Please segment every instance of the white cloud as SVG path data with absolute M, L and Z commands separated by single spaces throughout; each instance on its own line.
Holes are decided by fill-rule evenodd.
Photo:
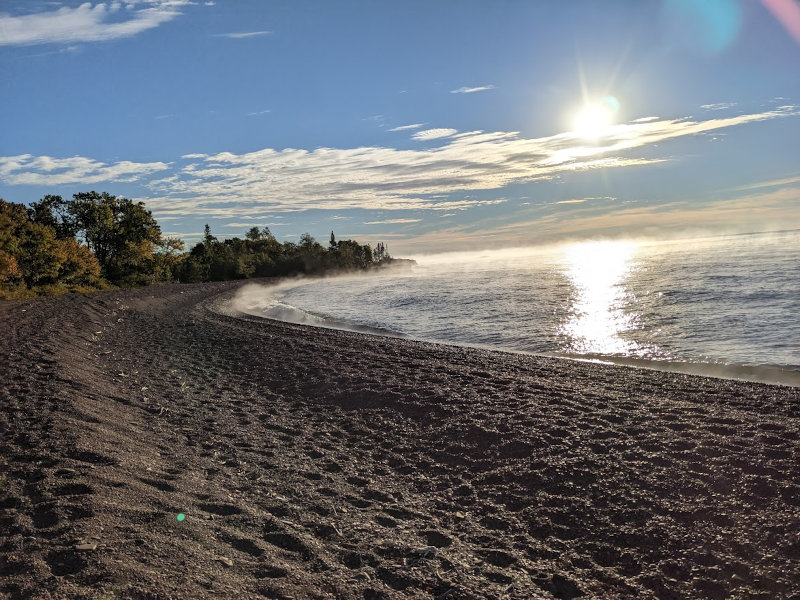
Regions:
M 466 87 L 466 86 L 450 91 L 451 94 L 469 94 L 484 91 L 496 89 L 494 85 L 485 85 L 487 86 L 470 87 Z
M 655 116 L 649 116 L 647 117 L 643 117 L 636 119 L 631 122 L 635 123 L 644 123 L 659 120 L 659 117 Z
M 221 153 L 214 155 L 192 154 L 180 174 L 180 179 L 151 186 L 158 198 L 150 202 L 161 211 L 205 212 L 230 215 L 240 211 L 242 215 L 257 205 L 260 210 L 291 211 L 314 209 L 342 210 L 356 208 L 383 209 L 422 209 L 449 212 L 481 205 L 474 200 L 440 199 L 435 196 L 479 190 L 496 190 L 513 183 L 550 179 L 569 171 L 657 164 L 665 160 L 628 156 L 631 150 L 667 140 L 754 122 L 800 114 L 793 108 L 705 121 L 663 120 L 617 125 L 605 137 L 590 146 L 573 132 L 540 138 L 523 138 L 514 132 L 446 132 L 448 138 L 443 145 L 428 149 L 408 150 L 380 147 L 344 149 L 320 148 L 312 151 L 295 149 L 267 149 L 245 154 Z
M 792 177 L 760 182 L 748 185 L 731 188 L 725 191 L 746 191 L 770 188 L 784 186 L 795 186 L 800 184 L 800 176 L 796 176 Z
M 555 202 L 556 205 L 571 204 L 582 204 L 586 202 L 602 200 L 607 201 L 615 201 L 616 198 L 609 196 L 604 196 L 600 197 L 590 197 L 574 199 L 564 200 Z
M 270 113 L 272 111 L 269 109 L 264 109 L 264 110 L 252 112 L 248 113 L 248 116 L 259 116 Z
M 233 39 L 242 39 L 267 35 L 274 33 L 271 31 L 253 31 L 251 32 L 234 32 L 230 33 L 214 34 L 214 37 L 223 37 Z
M 632 206 L 619 204 L 599 213 L 587 211 L 578 214 L 574 211 L 537 216 L 532 220 L 508 222 L 504 221 L 495 226 L 482 222 L 479 229 L 473 224 L 452 225 L 413 237 L 407 237 L 395 243 L 394 248 L 401 253 L 441 252 L 442 248 L 466 251 L 479 247 L 484 255 L 487 248 L 510 248 L 529 245 L 532 231 L 537 231 L 536 242 L 540 244 L 573 238 L 631 236 L 631 231 L 640 236 L 664 238 L 684 238 L 703 233 L 725 231 L 729 233 L 765 231 L 800 227 L 800 206 L 797 202 L 796 190 L 786 189 L 768 194 L 761 194 L 735 199 L 726 199 L 711 203 L 700 203 L 689 201 L 655 205 Z M 442 255 L 442 260 L 453 261 L 452 255 Z
M 123 14 L 120 3 L 96 3 L 86 2 L 75 8 L 63 7 L 53 11 L 17 16 L 6 14 L 0 14 L 0 45 L 29 45 L 50 43 L 90 42 L 105 41 L 132 36 L 165 23 L 180 15 L 179 7 L 192 3 L 187 0 L 140 0 L 126 3 L 126 10 Z M 120 13 L 129 18 L 111 21 L 112 16 L 116 17 Z
M 388 130 L 388 131 L 393 132 L 394 132 L 417 129 L 423 126 L 423 124 L 419 123 L 415 124 L 413 124 L 395 127 Z
M 719 103 L 705 104 L 700 107 L 706 110 L 712 110 L 712 111 L 729 109 L 736 106 L 738 104 L 735 102 L 725 102 L 723 103 Z
M 264 221 L 260 222 L 251 222 L 234 222 L 224 224 L 228 227 L 239 228 L 245 228 L 249 229 L 255 227 L 267 227 L 282 226 L 287 225 L 287 223 L 273 222 Z
M 392 219 L 376 221 L 364 222 L 363 225 L 370 225 L 393 224 L 401 224 L 421 222 L 423 219 L 401 218 L 396 219 Z
M 552 179 L 572 171 L 651 165 L 666 160 L 631 155 L 636 149 L 673 139 L 759 121 L 800 115 L 798 106 L 759 113 L 698 121 L 675 119 L 624 124 L 611 127 L 607 135 L 589 144 L 573 132 L 538 138 L 525 138 L 514 132 L 446 132 L 448 137 L 433 147 L 402 149 L 383 147 L 296 149 L 264 149 L 248 153 L 186 154 L 178 164 L 124 162 L 108 165 L 86 158 L 58 159 L 26 155 L 0 158 L 0 180 L 11 185 L 69 182 L 84 183 L 141 178 L 165 170 L 149 180 L 150 198 L 141 198 L 157 216 L 200 215 L 244 222 L 245 215 L 270 213 L 272 221 L 276 214 L 316 209 L 336 211 L 351 209 L 390 210 L 425 210 L 446 213 L 505 202 L 501 199 L 477 200 L 456 196 L 480 191 L 499 190 L 511 184 Z
M 424 141 L 452 136 L 458 132 L 458 130 L 446 128 L 435 128 L 417 132 L 411 137 L 416 140 Z
M 9 185 L 55 185 L 71 183 L 130 182 L 138 180 L 149 174 L 168 169 L 168 165 L 162 162 L 142 163 L 123 161 L 111 165 L 83 157 L 75 157 L 62 159 L 45 156 L 34 157 L 28 154 L 0 158 L 0 180 Z

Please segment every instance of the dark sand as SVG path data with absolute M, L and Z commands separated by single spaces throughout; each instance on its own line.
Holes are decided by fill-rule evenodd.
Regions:
M 164 287 L 0 304 L 0 481 L 0 596 L 11 598 L 360 598 L 739 598 L 798 598 L 800 565 L 800 390 L 381 338 L 226 315 L 218 307 L 239 283 Z

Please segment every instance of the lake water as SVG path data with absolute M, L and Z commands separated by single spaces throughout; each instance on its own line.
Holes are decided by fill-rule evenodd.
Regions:
M 800 385 L 800 231 L 657 242 L 593 241 L 538 248 L 415 257 L 419 264 L 407 271 L 290 282 L 277 287 L 250 289 L 244 300 L 248 312 L 281 319 L 449 343 L 639 365 L 665 369 Z

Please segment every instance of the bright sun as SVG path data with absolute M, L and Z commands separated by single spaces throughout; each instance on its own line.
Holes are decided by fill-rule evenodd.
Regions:
M 585 106 L 578 114 L 574 122 L 573 126 L 575 133 L 587 138 L 596 138 L 600 136 L 609 129 L 613 122 L 613 113 L 611 109 L 601 105 L 595 104 Z

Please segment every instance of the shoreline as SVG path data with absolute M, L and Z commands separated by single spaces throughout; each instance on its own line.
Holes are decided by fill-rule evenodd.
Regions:
M 0 471 L 4 478 L 0 535 L 0 597 L 225 598 L 616 598 L 787 598 L 800 590 L 800 544 L 800 476 L 796 469 L 800 423 L 800 389 L 498 352 L 317 328 L 219 312 L 218 305 L 244 282 L 146 288 L 0 304 L 0 359 L 11 368 L 0 389 Z
M 397 332 L 359 324 L 351 321 L 324 316 L 276 300 L 275 305 L 270 308 L 239 307 L 234 310 L 253 317 L 282 322 L 385 337 L 395 339 L 405 339 L 428 343 L 454 346 L 494 352 L 604 364 L 730 380 L 793 387 L 800 387 L 800 369 L 787 365 L 745 365 L 730 363 L 693 362 L 686 360 L 647 359 L 643 358 L 594 354 L 572 354 L 553 352 L 536 352 L 496 347 L 490 345 L 462 343 L 442 340 L 420 338 Z M 281 281 L 279 285 L 302 285 L 301 281 L 289 280 Z M 272 286 L 249 282 L 266 289 Z

